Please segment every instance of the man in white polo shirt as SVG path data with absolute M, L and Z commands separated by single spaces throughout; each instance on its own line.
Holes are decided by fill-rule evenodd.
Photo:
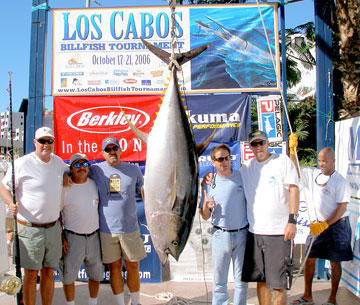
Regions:
M 61 255 L 61 228 L 58 220 L 60 213 L 63 174 L 68 168 L 62 159 L 53 154 L 54 135 L 52 129 L 45 127 L 40 127 L 35 133 L 34 143 L 35 151 L 15 160 L 15 191 L 16 203 L 13 202 L 11 190 L 12 186 L 12 169 L 9 169 L 0 186 L 0 194 L 7 205 L 12 216 L 17 216 L 20 250 L 21 266 L 25 271 L 23 283 L 24 305 L 36 305 L 36 289 L 37 277 L 40 269 L 40 292 L 42 305 L 51 305 L 54 289 L 54 268 L 58 266 Z

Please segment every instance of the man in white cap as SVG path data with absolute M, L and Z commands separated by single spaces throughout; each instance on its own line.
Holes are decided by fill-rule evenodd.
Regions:
M 36 130 L 34 141 L 35 151 L 15 160 L 15 191 L 16 203 L 12 198 L 12 170 L 9 169 L 0 186 L 0 194 L 9 208 L 11 215 L 17 216 L 20 250 L 21 266 L 25 271 L 23 283 L 24 305 L 36 305 L 36 289 L 37 277 L 40 269 L 40 292 L 42 305 L 51 305 L 54 291 L 54 268 L 58 266 L 61 255 L 61 227 L 58 219 L 60 214 L 63 174 L 68 168 L 62 159 L 53 154 L 54 135 L 52 129 L 47 127 L 42 127 Z
M 64 228 L 63 237 L 63 257 L 60 262 L 60 276 L 63 283 L 63 287 L 66 300 L 66 305 L 74 305 L 75 293 L 75 287 L 74 282 L 77 278 L 78 272 L 83 262 L 88 276 L 89 298 L 88 305 L 96 305 L 100 282 L 104 277 L 101 256 L 99 233 L 99 225 L 98 206 L 99 200 L 98 191 L 95 183 L 92 179 L 88 178 L 89 168 L 90 164 L 85 154 L 78 153 L 71 156 L 70 165 L 71 178 L 73 182 L 70 187 L 63 188 L 62 213 L 62 219 Z
M 283 305 L 287 304 L 286 298 L 287 278 L 293 272 L 286 262 L 291 250 L 291 241 L 296 235 L 296 223 L 299 201 L 298 178 L 295 166 L 286 155 L 271 154 L 268 149 L 269 143 L 267 136 L 263 131 L 256 131 L 249 134 L 249 145 L 256 158 L 246 161 L 242 166 L 240 171 L 244 185 L 245 196 L 247 201 L 247 213 L 249 224 L 249 232 L 247 238 L 243 270 L 242 275 L 242 280 L 248 282 L 257 282 L 257 290 L 259 303 L 263 305 Z M 273 304 L 271 302 L 273 293 Z
M 98 187 L 100 200 L 99 208 L 100 235 L 102 251 L 102 259 L 104 263 L 109 264 L 110 274 L 110 283 L 114 296 L 115 301 L 114 304 L 121 305 L 125 305 L 124 298 L 124 282 L 122 276 L 122 262 L 123 260 L 127 271 L 126 283 L 130 291 L 131 301 L 132 305 L 139 305 L 139 299 L 140 282 L 139 271 L 139 261 L 146 257 L 143 242 L 140 234 L 137 216 L 136 196 L 140 196 L 143 183 L 143 177 L 141 171 L 137 166 L 124 162 L 120 161 L 121 148 L 117 139 L 113 137 L 108 137 L 103 140 L 102 147 L 103 155 L 106 161 L 98 164 L 93 164 L 90 169 L 90 175 L 95 181 Z

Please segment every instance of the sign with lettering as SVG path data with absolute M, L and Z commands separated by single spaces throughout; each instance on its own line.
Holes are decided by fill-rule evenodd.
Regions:
M 148 50 L 140 38 L 144 39 L 171 55 L 172 37 L 172 16 L 168 5 L 154 7 L 130 7 L 85 9 L 53 9 L 53 58 L 52 95 L 98 95 L 161 94 L 165 88 L 166 78 L 169 74 L 168 66 Z M 217 5 L 178 6 L 174 16 L 176 23 L 174 37 L 174 45 L 176 52 L 185 52 L 208 43 L 213 43 L 208 49 L 190 62 L 183 65 L 180 80 L 181 90 L 194 93 L 222 92 L 279 91 L 280 87 L 277 11 L 277 3 L 265 4 Z
M 258 119 L 259 125 L 259 129 L 266 133 L 270 141 L 282 141 L 283 139 L 282 121 L 281 108 L 281 97 L 276 95 L 272 96 L 263 96 L 257 98 Z

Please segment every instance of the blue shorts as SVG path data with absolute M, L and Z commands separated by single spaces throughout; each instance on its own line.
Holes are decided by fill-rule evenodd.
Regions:
M 320 258 L 329 260 L 333 262 L 349 261 L 353 259 L 353 254 L 351 246 L 351 228 L 348 217 L 344 217 L 332 225 L 322 233 L 314 237 L 314 242 L 310 251 L 309 258 Z M 312 238 L 313 238 L 311 232 L 307 238 L 306 245 L 306 252 L 307 252 L 311 242 Z

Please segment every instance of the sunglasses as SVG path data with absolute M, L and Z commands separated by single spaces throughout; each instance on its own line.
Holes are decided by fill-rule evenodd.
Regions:
M 75 168 L 80 168 L 81 166 L 85 168 L 89 166 L 89 163 L 88 162 L 85 162 L 81 163 L 74 163 L 72 166 Z
M 119 149 L 119 147 L 115 146 L 113 147 L 109 148 L 111 147 L 107 147 L 103 150 L 108 153 L 112 151 L 113 150 L 114 151 L 118 151 Z
M 225 157 L 214 158 L 214 161 L 221 162 L 223 162 L 225 159 L 225 161 L 229 161 L 230 159 L 230 155 L 229 155 Z
M 45 143 L 49 144 L 53 144 L 54 140 L 55 139 L 47 139 L 49 140 L 43 139 L 38 139 L 37 142 L 41 144 L 47 144 Z
M 252 142 L 249 144 L 253 147 L 256 147 L 260 145 L 261 146 L 263 146 L 266 142 L 266 140 L 262 140 L 258 142 Z

